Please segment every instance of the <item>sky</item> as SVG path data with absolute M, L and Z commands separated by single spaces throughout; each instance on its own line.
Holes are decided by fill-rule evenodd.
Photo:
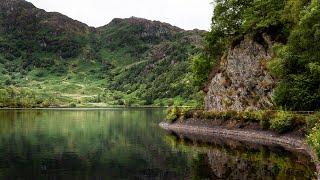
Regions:
M 152 20 L 156 20 L 169 23 L 184 29 L 189 30 L 193 29 L 210 30 L 211 19 L 213 8 L 211 2 L 214 0 L 26 0 L 32 3 L 37 7 L 50 12 L 58 12 L 68 16 L 74 19 L 95 27 L 106 25 L 114 18 L 128 18 L 133 16 Z

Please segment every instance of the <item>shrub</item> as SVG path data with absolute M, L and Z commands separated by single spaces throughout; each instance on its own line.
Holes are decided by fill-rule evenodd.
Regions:
M 223 111 L 225 112 L 221 112 L 219 116 L 221 116 L 219 118 L 223 120 L 225 120 L 236 119 L 237 115 L 237 112 L 235 111 Z
M 204 119 L 205 117 L 205 112 L 201 110 L 197 110 L 193 112 L 193 118 Z
M 192 118 L 193 114 L 191 109 L 190 111 L 190 108 L 184 108 L 180 109 L 180 119 L 186 120 L 184 119 Z
M 204 85 L 204 83 L 206 83 L 208 79 L 209 74 L 212 69 L 213 63 L 214 62 L 210 60 L 207 58 L 203 58 L 205 57 L 199 55 L 194 57 L 193 56 L 192 64 L 193 80 L 193 84 L 200 87 Z
M 76 104 L 74 103 L 72 103 L 68 106 L 71 108 L 76 108 Z
M 219 113 L 218 113 L 214 111 L 207 111 L 205 112 L 204 113 L 204 118 L 207 119 L 215 119 L 219 117 Z
M 179 117 L 179 109 L 176 107 L 172 107 L 167 110 L 166 120 L 167 122 L 172 123 L 176 121 Z
M 262 111 L 257 114 L 258 116 L 260 127 L 265 130 L 269 129 L 270 127 L 270 121 L 273 117 L 274 118 L 275 113 L 271 111 L 266 111 L 262 112 Z
M 320 112 L 317 113 L 313 115 L 309 116 L 306 117 L 306 130 L 307 132 L 311 132 L 314 127 L 316 127 L 317 124 L 320 123 Z
M 291 127 L 293 123 L 294 117 L 291 113 L 284 111 L 279 111 L 275 116 L 275 117 L 270 120 L 270 128 L 278 133 L 283 133 L 289 130 Z
M 318 156 L 319 158 L 320 156 L 320 124 L 317 124 L 316 126 L 312 128 L 310 135 L 308 137 L 308 142 L 310 145 L 311 147 L 312 145 L 313 149 L 315 149 Z
M 254 122 L 259 121 L 259 114 L 258 112 L 250 111 L 245 111 L 243 114 L 242 119 L 243 117 L 243 120 L 250 122 Z
M 46 74 L 42 71 L 40 71 L 36 73 L 35 76 L 39 78 L 46 76 L 44 75 Z

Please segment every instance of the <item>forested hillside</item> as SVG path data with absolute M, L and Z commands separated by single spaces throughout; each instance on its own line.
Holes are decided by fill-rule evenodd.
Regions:
M 24 0 L 0 0 L 0 107 L 27 107 L 78 106 L 145 105 L 194 105 L 201 104 L 202 94 L 192 85 L 191 70 L 191 57 L 197 53 L 202 44 L 202 36 L 205 32 L 197 30 L 186 31 L 162 22 L 152 21 L 134 17 L 126 19 L 115 19 L 107 25 L 99 28 L 93 28 L 58 13 L 49 13 L 39 9 Z
M 212 30 L 207 34 L 204 49 L 193 61 L 194 82 L 200 87 L 204 87 L 219 70 L 219 66 L 220 60 L 223 60 L 229 48 L 235 47 L 244 41 L 245 37 L 249 37 L 267 49 L 272 47 L 272 60 L 263 65 L 273 76 L 277 82 L 273 93 L 272 100 L 276 107 L 291 110 L 320 110 L 320 21 L 320 0 L 314 0 L 241 0 L 237 1 L 223 0 L 216 0 L 214 14 L 212 20 Z M 271 47 L 264 39 L 264 35 L 270 37 Z

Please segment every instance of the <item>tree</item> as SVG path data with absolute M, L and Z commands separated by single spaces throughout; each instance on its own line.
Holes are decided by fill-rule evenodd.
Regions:
M 276 57 L 270 65 L 270 69 L 280 78 L 279 86 L 276 88 L 275 93 L 274 100 L 276 104 L 293 110 L 320 110 L 320 9 L 319 0 L 313 0 L 307 11 L 303 11 L 301 19 L 298 26 L 292 31 L 287 44 L 280 47 L 276 52 Z

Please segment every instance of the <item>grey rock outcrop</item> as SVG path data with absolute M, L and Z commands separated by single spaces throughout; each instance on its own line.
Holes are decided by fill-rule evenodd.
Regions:
M 272 101 L 271 99 L 275 82 L 274 78 L 270 75 L 266 69 L 266 63 L 270 60 L 272 55 L 271 52 L 272 43 L 269 37 L 263 34 L 264 43 L 259 43 L 248 36 L 241 41 L 239 45 L 229 49 L 228 53 L 221 59 L 219 71 L 212 79 L 210 84 L 209 84 L 207 96 L 205 98 L 205 106 L 206 110 L 214 110 L 218 111 L 227 110 L 235 110 L 237 111 L 250 110 L 269 109 L 273 107 Z

